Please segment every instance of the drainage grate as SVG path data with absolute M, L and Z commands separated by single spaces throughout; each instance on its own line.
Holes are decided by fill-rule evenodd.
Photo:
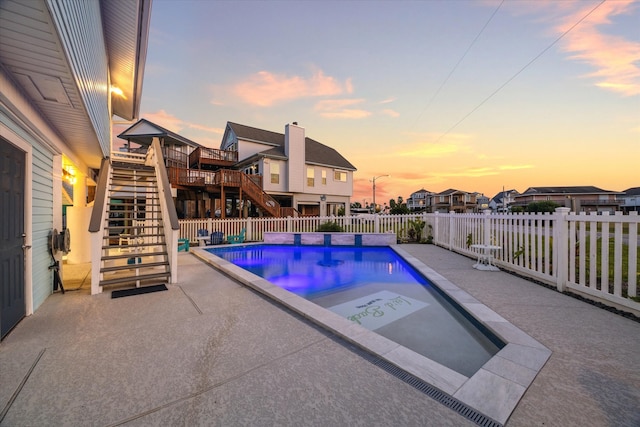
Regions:
M 502 424 L 484 415 L 456 399 L 393 364 L 352 345 L 348 345 L 353 351 L 368 361 L 415 388 L 440 403 L 481 427 L 503 427 Z

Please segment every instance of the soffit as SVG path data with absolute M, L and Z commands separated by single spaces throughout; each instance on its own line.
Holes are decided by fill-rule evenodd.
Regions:
M 0 63 L 34 106 L 61 137 L 65 144 L 91 168 L 99 168 L 103 155 L 98 138 L 88 114 L 76 81 L 68 62 L 45 0 L 16 1 L 2 0 L 0 4 Z M 111 82 L 123 91 L 123 97 L 112 96 L 112 112 L 130 121 L 138 115 L 142 88 L 142 81 L 147 47 L 151 0 L 146 0 L 132 1 L 101 1 L 104 37 L 107 48 Z M 92 82 L 84 82 L 83 87 L 91 87 Z
M 91 167 L 98 168 L 102 154 L 95 132 L 87 114 L 45 2 L 40 0 L 24 2 L 0 1 L 0 62 L 8 72 L 17 85 L 68 145 Z
M 113 113 L 126 120 L 133 120 L 138 117 L 148 42 L 148 38 L 151 4 L 151 0 L 140 0 L 136 1 L 102 1 L 101 8 L 105 38 L 109 59 L 111 85 L 123 90 L 122 96 L 112 96 L 112 105 Z

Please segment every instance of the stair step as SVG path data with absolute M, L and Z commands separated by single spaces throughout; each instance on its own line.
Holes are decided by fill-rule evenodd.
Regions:
M 165 235 L 162 233 L 158 233 L 148 234 L 147 233 L 140 235 L 136 235 L 122 236 L 122 238 L 130 237 L 133 238 L 138 237 L 142 238 L 155 237 L 162 237 Z M 120 234 L 131 234 L 129 233 L 120 233 L 116 235 L 111 235 L 103 236 L 103 239 L 107 239 L 120 238 Z M 118 230 L 124 228 L 121 226 L 119 227 L 106 227 L 103 229 L 112 230 Z
M 146 230 L 150 229 L 163 228 L 163 224 L 156 225 L 146 225 L 142 226 L 138 225 L 121 225 L 107 226 L 102 229 L 109 230 L 119 230 L 123 228 L 130 230 Z M 120 219 L 115 221 L 121 222 L 130 221 L 132 220 Z M 142 235 L 138 235 L 137 237 L 144 237 L 148 235 L 146 234 Z M 113 219 L 109 220 L 113 222 Z M 130 234 L 132 233 L 127 233 Z
M 163 242 L 158 242 L 154 243 L 144 243 L 133 245 L 112 245 L 102 246 L 102 250 L 115 249 L 130 249 L 146 247 L 153 246 L 165 246 L 167 245 Z M 117 239 L 120 237 L 116 236 L 112 236 L 108 238 L 111 239 Z
M 116 284 L 130 283 L 138 281 L 145 281 L 159 279 L 163 279 L 168 280 L 172 274 L 169 272 L 164 272 L 162 273 L 157 273 L 147 274 L 136 276 L 125 276 L 118 278 L 109 279 L 100 281 L 99 285 L 101 286 L 118 285 Z
M 140 263 L 120 265 L 109 267 L 104 267 L 100 269 L 100 273 L 114 272 L 119 271 L 135 269 L 147 268 L 156 267 L 169 266 L 169 261 L 163 261 L 161 262 Z M 138 258 L 138 256 L 132 253 L 128 258 Z
M 163 251 L 158 252 L 147 252 L 135 253 L 135 252 L 116 255 L 103 256 L 101 260 L 114 260 L 130 258 L 139 257 L 139 258 L 155 256 L 167 256 L 169 252 Z M 144 264 L 136 264 L 139 266 Z

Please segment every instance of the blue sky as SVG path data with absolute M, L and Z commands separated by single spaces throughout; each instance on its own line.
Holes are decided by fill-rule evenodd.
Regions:
M 408 196 L 421 188 L 436 192 L 450 188 L 483 193 L 491 197 L 504 188 L 522 191 L 531 186 L 593 185 L 617 192 L 640 184 L 640 1 L 429 1 L 285 2 L 154 0 L 141 110 L 141 116 L 205 145 L 218 148 L 227 120 L 282 133 L 286 124 L 297 120 L 308 136 L 336 149 L 356 166 L 353 201 L 371 202 L 371 177 L 391 174 L 376 182 L 376 201 Z

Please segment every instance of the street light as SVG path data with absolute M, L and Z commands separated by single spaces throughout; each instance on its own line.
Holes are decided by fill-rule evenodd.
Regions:
M 386 174 L 388 175 L 383 175 L 375 177 L 373 177 L 371 181 L 373 184 L 373 212 L 375 215 L 377 206 L 376 203 L 376 180 L 383 177 L 390 177 L 390 175 Z

